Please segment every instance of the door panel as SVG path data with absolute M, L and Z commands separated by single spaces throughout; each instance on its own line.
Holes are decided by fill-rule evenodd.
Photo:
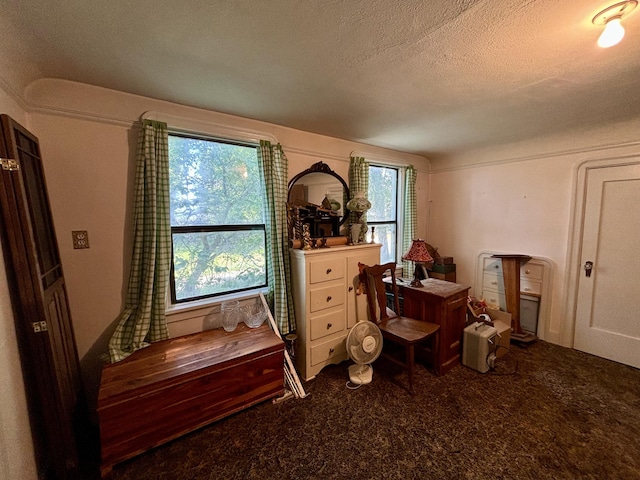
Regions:
M 3 251 L 6 257 L 6 266 L 29 407 L 36 460 L 40 479 L 71 479 L 79 477 L 79 469 L 74 428 L 74 419 L 78 413 L 79 401 L 82 391 L 79 370 L 79 364 L 68 304 L 64 279 L 48 199 L 43 167 L 37 138 L 6 115 L 1 115 L 0 157 L 15 160 L 15 165 L 1 170 L 0 206 L 2 226 Z
M 586 194 L 581 261 L 582 270 L 579 277 L 574 345 L 576 349 L 635 367 L 640 368 L 640 285 L 637 274 L 640 270 L 640 258 L 637 254 L 636 246 L 640 237 L 640 216 L 637 210 L 640 200 L 640 165 L 639 164 L 589 169 L 586 180 Z M 593 262 L 593 268 L 589 277 L 584 268 L 586 262 Z

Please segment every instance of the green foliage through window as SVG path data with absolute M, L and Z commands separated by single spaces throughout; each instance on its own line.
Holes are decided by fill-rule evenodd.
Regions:
M 265 286 L 267 282 L 265 247 L 266 238 L 263 209 L 263 199 L 256 147 L 206 139 L 170 134 L 169 144 L 171 204 L 170 211 L 173 244 L 172 295 L 173 302 L 181 302 L 238 291 Z
M 377 242 L 382 244 L 381 255 L 381 263 L 397 261 L 397 228 L 398 182 L 399 173 L 397 168 L 370 165 L 369 170 L 369 179 L 368 198 L 373 206 L 367 213 L 367 222 L 369 226 L 369 236 L 372 227 L 375 227 L 375 238 Z

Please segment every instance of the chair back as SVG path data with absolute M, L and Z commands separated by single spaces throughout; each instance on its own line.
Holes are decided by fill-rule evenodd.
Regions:
M 358 264 L 361 278 L 366 287 L 367 301 L 370 319 L 375 323 L 378 324 L 385 320 L 399 316 L 400 311 L 395 274 L 396 265 L 393 261 L 385 264 L 369 266 L 361 263 Z M 390 291 L 392 299 L 392 308 L 388 308 L 387 293 L 387 289 L 383 280 L 386 271 L 390 272 Z

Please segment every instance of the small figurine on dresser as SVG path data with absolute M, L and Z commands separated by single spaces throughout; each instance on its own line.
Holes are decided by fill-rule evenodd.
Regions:
M 309 225 L 307 224 L 303 224 L 302 243 L 302 249 L 304 250 L 308 250 L 312 249 L 312 243 L 310 234 Z

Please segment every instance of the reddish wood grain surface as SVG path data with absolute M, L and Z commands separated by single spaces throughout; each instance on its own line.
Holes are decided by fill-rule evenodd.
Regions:
M 103 476 L 117 463 L 257 403 L 284 393 L 284 344 L 267 325 L 252 330 L 241 323 L 233 333 L 217 329 L 155 343 L 121 362 L 104 366 L 98 402 Z

